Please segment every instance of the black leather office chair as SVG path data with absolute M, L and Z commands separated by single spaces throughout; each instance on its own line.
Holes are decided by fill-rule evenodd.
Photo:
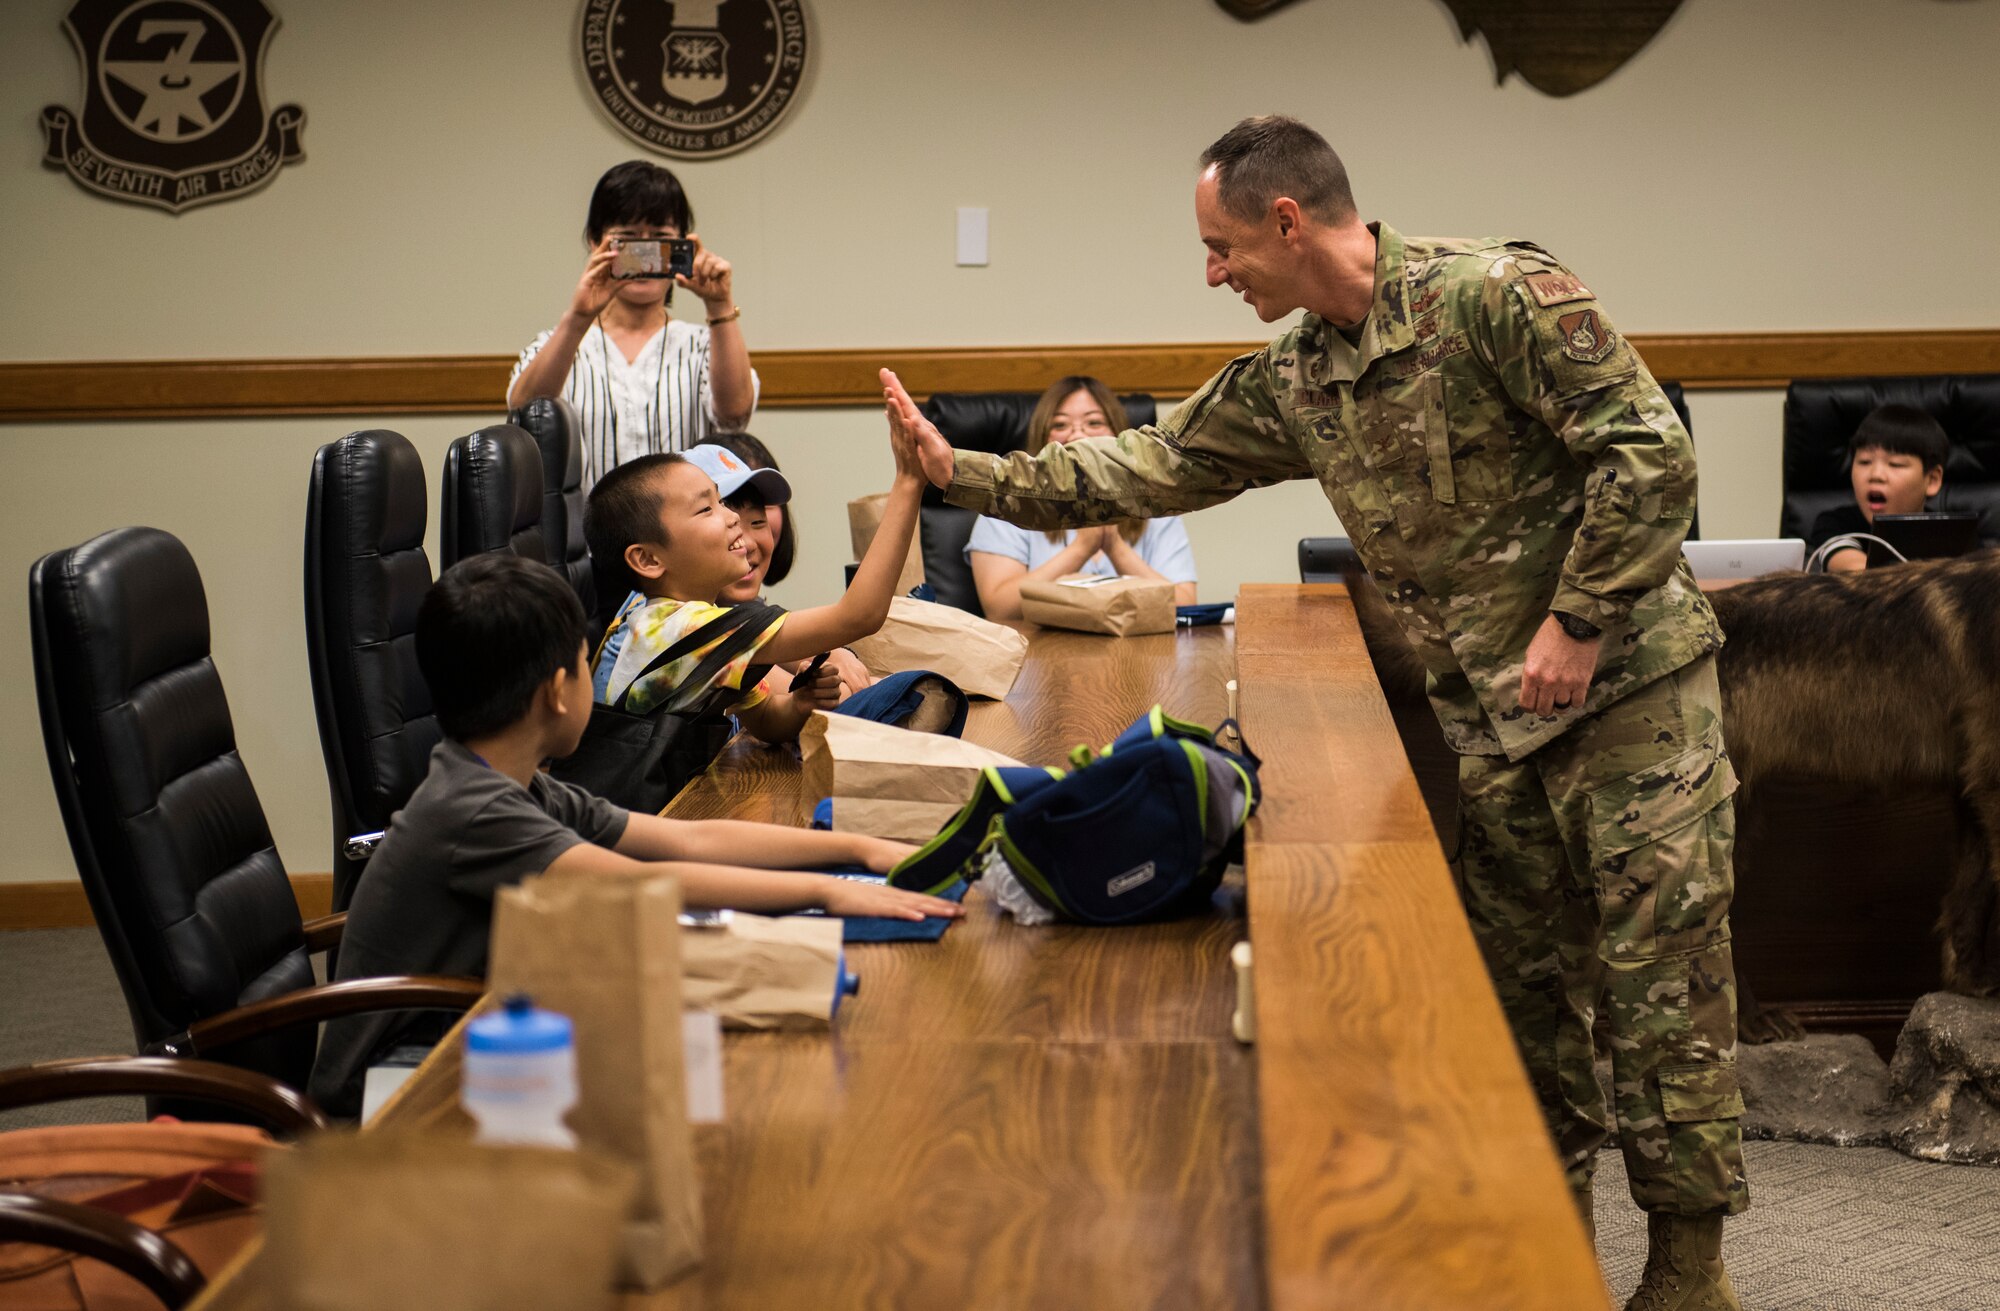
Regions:
M 308 659 L 315 707 L 332 798 L 334 849 L 333 910 L 346 910 L 373 843 L 369 837 L 386 829 L 391 815 L 405 803 L 427 771 L 430 751 L 443 737 L 415 656 L 414 633 L 417 612 L 433 580 L 424 546 L 428 498 L 422 460 L 407 439 L 386 429 L 352 433 L 321 448 L 314 459 L 308 501 L 305 552 L 305 603 Z
M 344 914 L 304 924 L 247 770 L 236 750 L 228 704 L 210 653 L 207 600 L 194 562 L 177 538 L 154 528 L 126 528 L 41 558 L 30 571 L 31 637 L 45 748 L 68 837 L 92 910 L 124 992 L 140 1049 L 170 1056 L 199 1056 L 260 1071 L 294 1087 L 304 1087 L 315 1052 L 317 1020 L 374 1010 L 422 1007 L 462 1009 L 478 998 L 482 985 L 468 980 L 389 978 L 314 987 L 309 954 L 337 940 Z M 192 1119 L 214 1118 L 208 1107 L 168 1108 L 156 1100 L 154 1108 Z
M 1781 536 L 1805 537 L 1820 514 L 1853 501 L 1846 447 L 1863 419 L 1880 404 L 1897 403 L 1918 407 L 1937 419 L 1951 442 L 1938 509 L 1980 511 L 1980 536 L 1989 542 L 2000 540 L 2000 374 L 1795 381 L 1787 388 L 1783 433 L 1783 494 L 1779 528 Z
M 446 570 L 463 558 L 503 549 L 539 562 L 549 559 L 543 529 L 542 456 L 532 436 L 509 423 L 486 427 L 453 441 L 448 447 L 441 495 L 440 570 Z
M 511 413 L 508 420 L 528 433 L 536 443 L 542 459 L 542 524 L 548 563 L 569 580 L 588 613 L 594 613 L 595 597 L 591 561 L 584 533 L 586 493 L 582 485 L 582 444 L 576 414 L 568 402 L 560 398 L 540 398 Z
M 1005 454 L 1024 448 L 1029 422 L 1040 394 L 1036 392 L 936 393 L 922 405 L 922 412 L 955 448 Z M 969 510 L 946 504 L 940 490 L 927 486 L 921 511 L 920 538 L 926 579 L 935 590 L 938 601 L 983 616 L 970 568 L 963 553 L 978 515 Z M 1136 394 L 1119 397 L 1132 427 L 1155 423 L 1158 410 L 1152 395 Z

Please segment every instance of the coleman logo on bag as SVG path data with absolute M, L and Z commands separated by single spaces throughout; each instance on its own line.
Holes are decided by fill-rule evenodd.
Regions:
M 1149 861 L 1108 881 L 1106 888 L 1107 895 L 1115 897 L 1151 881 L 1155 875 L 1155 864 Z
M 42 111 L 46 165 L 65 169 L 80 186 L 112 198 L 176 211 L 256 191 L 273 180 L 282 166 L 304 158 L 299 136 L 306 116 L 298 105 L 282 105 L 266 116 L 262 82 L 263 59 L 278 18 L 259 0 L 77 0 L 62 21 L 82 64 L 84 95 L 81 111 L 51 105 Z

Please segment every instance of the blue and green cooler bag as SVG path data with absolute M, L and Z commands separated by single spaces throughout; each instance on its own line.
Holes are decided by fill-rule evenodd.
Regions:
M 1210 730 L 1168 717 L 1157 706 L 1101 751 L 1079 746 L 1071 753 L 1069 769 L 987 768 L 971 800 L 933 839 L 890 874 L 891 885 L 933 892 L 978 879 L 994 855 L 1003 860 L 1035 900 L 1062 919 L 1097 925 L 1126 924 L 1190 914 L 1206 906 L 1230 861 L 1240 857 L 1244 826 L 1259 802 L 1256 757 L 1218 747 Z

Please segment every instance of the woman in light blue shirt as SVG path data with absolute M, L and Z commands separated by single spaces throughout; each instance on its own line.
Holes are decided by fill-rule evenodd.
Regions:
M 1179 517 L 1126 521 L 1089 528 L 1046 532 L 1025 529 L 982 515 L 971 533 L 966 550 L 983 612 L 991 619 L 1020 620 L 1020 586 L 1025 579 L 1050 580 L 1075 573 L 1142 578 L 1174 582 L 1177 606 L 1195 603 L 1197 572 L 1186 530 Z M 1042 395 L 1031 417 L 1025 450 L 1036 455 L 1050 442 L 1068 442 L 1079 438 L 1114 435 L 1128 426 L 1124 409 L 1105 385 L 1094 377 L 1073 376 L 1060 379 Z

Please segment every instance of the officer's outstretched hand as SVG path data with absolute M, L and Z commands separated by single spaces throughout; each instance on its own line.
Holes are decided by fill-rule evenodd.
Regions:
M 932 423 L 924 418 L 910 395 L 893 372 L 885 368 L 878 373 L 884 387 L 885 402 L 900 419 L 905 430 L 916 440 L 924 473 L 931 483 L 942 489 L 951 483 L 955 466 L 955 455 L 949 443 Z
M 1568 713 L 1584 705 L 1597 663 L 1601 638 L 1577 639 L 1570 636 L 1552 614 L 1547 617 L 1531 642 L 1523 666 L 1520 699 L 1521 707 L 1541 717 Z

